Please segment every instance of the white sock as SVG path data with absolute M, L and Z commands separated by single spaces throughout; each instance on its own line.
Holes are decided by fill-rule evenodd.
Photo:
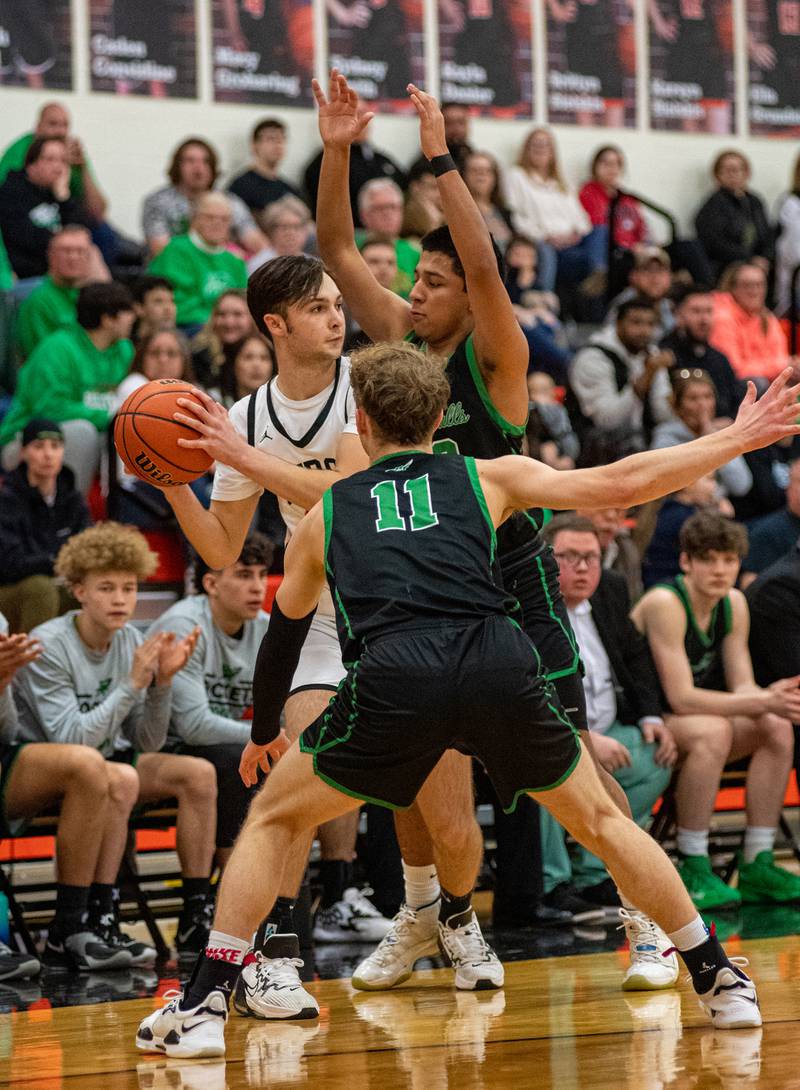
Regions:
M 241 965 L 250 947 L 248 939 L 241 939 L 219 931 L 211 930 L 205 950 L 205 956 L 210 959 L 224 961 L 233 965 Z
M 772 851 L 776 835 L 776 829 L 772 827 L 764 827 L 746 826 L 743 849 L 743 857 L 746 864 L 753 862 L 758 854 L 763 851 Z
M 417 909 L 435 903 L 440 897 L 440 886 L 436 869 L 434 864 L 422 866 L 410 866 L 403 861 L 403 868 L 405 891 L 405 902 L 411 909 Z
M 699 913 L 693 921 L 668 936 L 673 945 L 677 950 L 682 952 L 690 950 L 706 942 L 709 936 L 709 932 Z
M 679 853 L 684 856 L 708 856 L 708 850 L 709 830 L 691 830 L 678 827 L 677 832 L 677 848 Z

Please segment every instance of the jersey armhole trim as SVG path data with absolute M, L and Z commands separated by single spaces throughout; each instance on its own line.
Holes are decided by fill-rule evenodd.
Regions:
M 491 551 L 490 562 L 494 563 L 497 547 L 496 529 L 492 520 L 477 468 L 473 457 L 465 456 L 464 461 L 469 479 L 479 506 L 489 528 L 491 537 Z
M 473 382 L 488 414 L 493 422 L 504 435 L 520 438 L 526 434 L 526 424 L 520 425 L 515 425 L 508 421 L 499 411 L 494 404 L 487 388 L 475 354 L 473 337 L 471 333 L 465 343 L 465 354 Z
M 324 525 L 324 561 L 327 570 L 328 567 L 328 555 L 330 544 L 332 529 L 333 510 L 332 493 L 330 487 L 322 494 L 322 509 Z

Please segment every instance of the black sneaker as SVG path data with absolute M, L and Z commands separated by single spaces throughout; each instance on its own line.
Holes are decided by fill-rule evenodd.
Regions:
M 35 956 L 17 951 L 11 949 L 7 944 L 0 942 L 0 980 L 6 980 L 35 977 L 40 971 L 40 962 Z
M 199 955 L 205 948 L 213 922 L 214 905 L 212 901 L 206 901 L 200 907 L 190 904 L 189 911 L 185 909 L 180 915 L 176 932 L 175 945 L 179 956 Z
M 610 877 L 593 886 L 582 888 L 579 892 L 580 899 L 602 909 L 605 917 L 616 920 L 618 915 L 618 910 L 622 907 L 621 902 L 616 886 Z
M 545 906 L 568 913 L 572 924 L 591 921 L 602 921 L 604 917 L 604 911 L 602 907 L 588 902 L 567 883 L 562 883 L 544 896 L 542 902 Z
M 90 927 L 97 936 L 110 947 L 117 947 L 128 952 L 131 957 L 131 965 L 136 966 L 155 963 L 157 954 L 156 948 L 150 945 L 135 939 L 122 932 L 115 914 L 110 913 L 90 922 Z
M 131 956 L 129 952 L 117 946 L 108 944 L 94 932 L 87 930 L 58 939 L 49 936 L 44 951 L 42 962 L 45 968 L 84 971 L 88 972 L 126 969 L 131 966 Z
M 496 929 L 513 929 L 569 926 L 572 922 L 572 915 L 568 911 L 539 902 L 535 902 L 525 899 L 514 903 L 504 902 L 500 904 L 494 903 L 492 913 L 492 926 Z

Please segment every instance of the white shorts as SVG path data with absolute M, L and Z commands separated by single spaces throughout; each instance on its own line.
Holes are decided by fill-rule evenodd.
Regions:
M 303 646 L 297 668 L 292 681 L 290 695 L 304 690 L 325 689 L 335 691 L 346 674 L 342 661 L 341 651 L 334 616 L 316 613 Z

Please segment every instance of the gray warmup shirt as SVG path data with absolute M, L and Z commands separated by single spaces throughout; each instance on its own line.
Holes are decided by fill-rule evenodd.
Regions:
M 188 745 L 197 746 L 231 743 L 244 745 L 250 738 L 251 720 L 242 721 L 242 715 L 252 707 L 252 684 L 258 650 L 270 618 L 263 610 L 255 619 L 244 622 L 239 638 L 228 636 L 214 623 L 208 598 L 203 594 L 187 598 L 170 607 L 149 629 L 149 634 L 162 630 L 174 632 L 178 638 L 185 637 L 196 625 L 202 629 L 195 650 L 186 667 L 173 678 L 172 709 L 169 735 Z
M 119 750 L 158 751 L 165 742 L 169 723 L 171 686 L 135 689 L 128 680 L 134 653 L 144 639 L 131 624 L 114 633 L 108 651 L 100 652 L 88 648 L 79 636 L 76 625 L 77 610 L 35 627 L 31 634 L 43 644 L 42 656 L 18 672 L 14 680 L 13 688 L 19 719 L 18 741 L 85 744 L 97 749 L 107 758 Z
M 10 683 L 0 695 L 0 742 L 7 743 L 12 743 L 15 739 L 17 728 L 17 715 L 12 693 L 12 687 Z M 0 635 L 8 635 L 9 625 L 4 615 L 0 612 Z

